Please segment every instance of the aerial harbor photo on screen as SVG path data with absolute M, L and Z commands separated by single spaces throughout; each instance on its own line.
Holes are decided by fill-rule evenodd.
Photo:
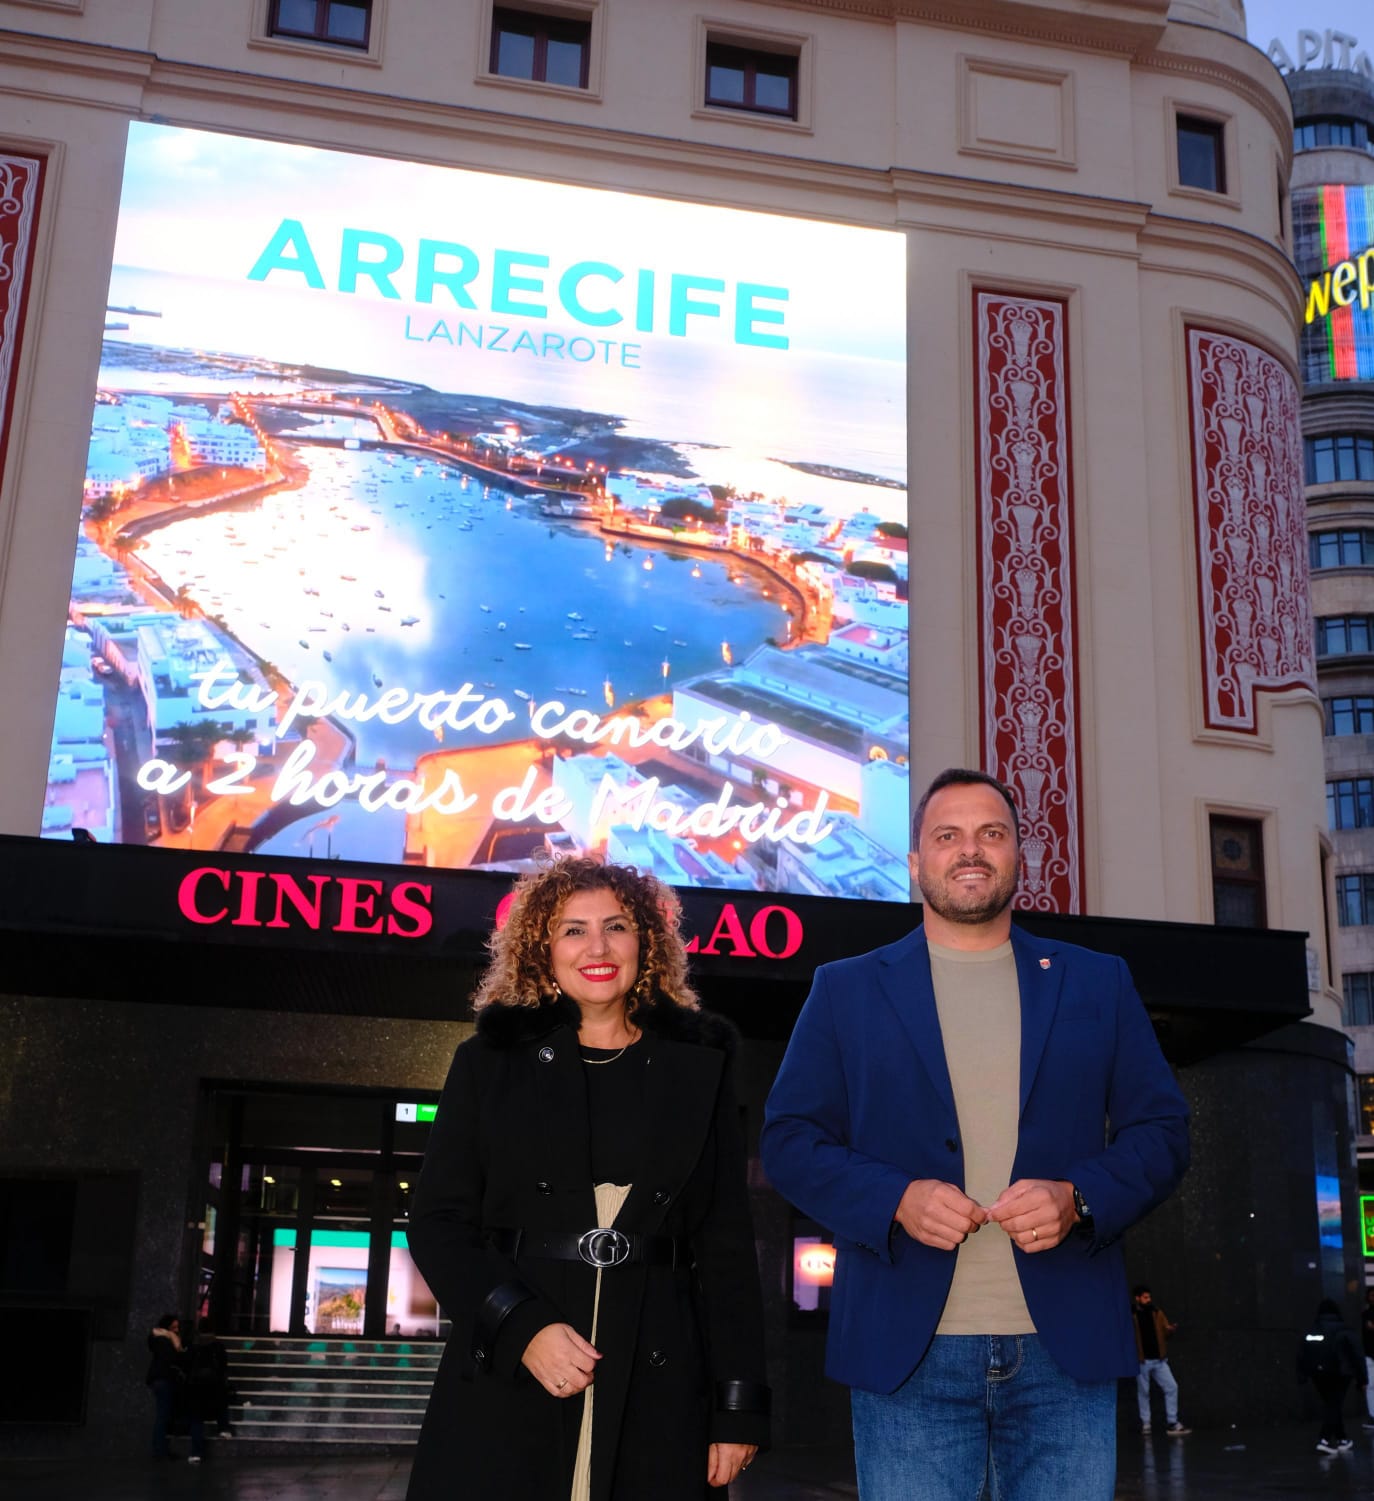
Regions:
M 183 848 L 507 870 L 576 850 L 632 862 L 677 885 L 907 900 L 908 730 L 905 241 L 894 233 L 137 123 L 130 132 L 81 509 L 44 814 L 45 835 Z

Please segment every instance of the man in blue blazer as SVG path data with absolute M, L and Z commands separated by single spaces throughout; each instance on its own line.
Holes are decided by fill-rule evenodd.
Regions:
M 1019 860 L 1019 825 L 1010 792 L 982 771 L 949 770 L 935 779 L 916 810 L 911 868 L 923 894 L 924 925 L 895 945 L 819 968 L 769 1098 L 762 1140 L 763 1169 L 781 1193 L 833 1233 L 837 1253 L 830 1313 L 826 1373 L 850 1386 L 861 1501 L 970 1501 L 992 1492 L 1002 1501 L 1110 1501 L 1114 1491 L 1116 1380 L 1138 1371 L 1119 1236 L 1174 1190 L 1188 1164 L 1188 1112 L 1122 960 L 1031 936 L 1010 924 Z

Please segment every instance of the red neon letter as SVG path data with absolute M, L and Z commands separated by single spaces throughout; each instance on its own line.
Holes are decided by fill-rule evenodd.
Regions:
M 378 918 L 369 925 L 360 925 L 357 920 L 359 913 L 368 918 L 374 917 L 373 907 L 376 897 L 383 889 L 382 881 L 343 877 L 338 882 L 341 893 L 341 914 L 336 930 L 346 932 L 379 933 L 383 926 L 382 918 Z
M 389 935 L 417 938 L 427 935 L 432 930 L 433 920 L 431 909 L 433 887 L 416 882 L 402 882 L 395 887 L 391 895 L 394 914 L 387 917 L 386 930 Z M 414 926 L 409 928 L 402 925 L 401 918 L 413 919 Z
M 262 876 L 262 872 L 252 871 L 240 872 L 241 892 L 238 916 L 231 921 L 234 926 L 262 926 L 256 914 L 256 902 L 258 889 Z
M 715 954 L 720 952 L 716 945 L 724 937 L 731 943 L 735 955 L 741 957 L 756 957 L 755 951 L 750 947 L 742 924 L 733 903 L 728 903 L 723 906 L 721 913 L 706 945 L 698 951 L 704 954 Z
M 789 958 L 799 950 L 803 940 L 803 928 L 800 918 L 792 909 L 779 905 L 774 905 L 759 910 L 750 920 L 749 937 L 761 955 L 778 960 Z M 768 918 L 774 913 L 781 914 L 784 921 L 785 936 L 782 948 L 775 951 L 768 946 L 767 937 Z
M 274 874 L 270 877 L 277 887 L 277 899 L 274 919 L 268 922 L 265 926 L 276 928 L 285 928 L 291 925 L 283 916 L 284 900 L 289 901 L 299 915 L 312 930 L 319 930 L 321 923 L 322 893 L 329 881 L 329 877 L 313 875 L 308 878 L 314 888 L 313 904 L 291 876 Z
M 203 915 L 196 906 L 197 888 L 202 877 L 209 876 L 216 878 L 227 893 L 230 882 L 229 872 L 211 867 L 201 867 L 187 874 L 180 883 L 177 900 L 180 912 L 189 921 L 200 924 L 213 924 L 222 920 L 227 914 L 227 907 L 212 915 Z

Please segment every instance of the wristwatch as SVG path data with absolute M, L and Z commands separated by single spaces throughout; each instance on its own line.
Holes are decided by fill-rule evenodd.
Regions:
M 1075 1227 L 1090 1234 L 1093 1230 L 1093 1214 L 1086 1200 L 1077 1186 L 1071 1184 L 1074 1208 L 1079 1218 L 1079 1224 Z

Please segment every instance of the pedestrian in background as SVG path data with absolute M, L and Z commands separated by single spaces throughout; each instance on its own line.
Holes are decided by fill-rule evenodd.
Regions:
M 1178 1328 L 1153 1301 L 1150 1288 L 1142 1284 L 1134 1288 L 1132 1299 L 1137 1357 L 1139 1361 L 1137 1393 L 1142 1435 L 1151 1434 L 1151 1383 L 1157 1384 L 1164 1395 L 1166 1414 L 1166 1432 L 1173 1437 L 1183 1437 L 1192 1431 L 1179 1420 L 1179 1388 L 1168 1362 L 1167 1353 L 1168 1338 Z
M 149 1334 L 147 1341 L 150 1358 L 145 1380 L 154 1399 L 155 1407 L 152 1449 L 154 1458 L 172 1458 L 169 1435 L 173 1425 L 186 1411 L 185 1391 L 187 1379 L 185 1360 L 186 1349 L 181 1337 L 181 1319 L 176 1313 L 165 1313 Z M 191 1463 L 200 1464 L 203 1452 L 203 1424 L 197 1416 L 190 1416 Z
M 1318 1306 L 1312 1328 L 1302 1337 L 1297 1354 L 1298 1379 L 1311 1379 L 1322 1406 L 1322 1427 L 1317 1447 L 1318 1453 L 1331 1454 L 1348 1450 L 1353 1446 L 1345 1431 L 1342 1410 L 1352 1379 L 1358 1380 L 1362 1389 L 1367 1389 L 1368 1381 L 1360 1351 L 1335 1302 L 1325 1298 Z
M 200 1319 L 195 1340 L 186 1357 L 188 1406 L 191 1416 L 204 1422 L 215 1421 L 218 1437 L 231 1438 L 235 1436 L 229 1411 L 232 1394 L 228 1373 L 228 1358 L 225 1346 L 219 1341 L 211 1321 Z

